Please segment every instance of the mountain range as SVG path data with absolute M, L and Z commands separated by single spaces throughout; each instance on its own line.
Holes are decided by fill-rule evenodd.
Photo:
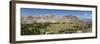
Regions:
M 91 23 L 92 21 L 92 19 L 81 19 L 76 16 L 62 16 L 52 15 L 49 15 L 45 16 L 21 16 L 21 23 L 25 23 L 30 24 L 35 22 L 40 23 L 50 22 L 54 23 L 59 22 L 66 22 L 64 23 L 69 22 L 75 22 L 84 23 L 88 23 L 86 22 Z

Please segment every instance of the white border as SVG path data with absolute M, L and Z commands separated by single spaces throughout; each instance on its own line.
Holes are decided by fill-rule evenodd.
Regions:
M 95 31 L 96 33 L 95 28 L 96 30 L 95 24 L 96 26 L 95 22 L 96 24 L 95 20 L 96 14 L 95 16 L 96 11 L 95 13 L 95 8 L 82 7 L 78 7 L 64 6 L 58 6 L 48 5 L 44 5 L 30 4 L 16 4 L 16 41 L 20 41 L 31 40 L 38 40 L 47 39 L 51 39 L 64 38 L 70 38 L 83 37 L 90 37 L 95 36 Z M 93 24 L 92 29 L 92 33 L 81 33 L 67 34 L 61 34 L 47 35 L 39 35 L 25 36 L 21 36 L 20 33 L 21 33 L 20 28 L 20 24 L 21 26 L 20 21 L 20 8 L 41 8 L 45 9 L 43 8 L 48 9 L 55 9 L 68 10 L 80 10 L 84 11 L 82 10 L 88 11 L 92 11 L 92 17 L 93 21 L 92 19 L 92 26 Z

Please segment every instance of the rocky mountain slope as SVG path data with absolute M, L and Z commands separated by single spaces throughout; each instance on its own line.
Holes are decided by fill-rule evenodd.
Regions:
M 67 22 L 77 22 L 82 23 L 86 22 L 82 20 L 75 16 L 59 16 L 53 15 L 49 15 L 47 16 L 21 16 L 21 23 L 26 23 L 30 24 L 35 22 L 39 23 L 52 22 L 50 23 L 62 22 L 66 23 Z

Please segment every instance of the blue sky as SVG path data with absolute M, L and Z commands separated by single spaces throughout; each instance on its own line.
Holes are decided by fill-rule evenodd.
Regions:
M 86 18 L 91 19 L 92 19 L 92 11 L 86 11 L 74 10 L 62 10 L 50 9 L 45 9 L 33 8 L 21 8 L 21 15 L 24 16 L 32 16 L 36 15 L 34 16 L 39 15 L 47 15 L 52 14 L 62 16 L 71 16 L 69 15 L 74 16 L 76 16 L 80 18 L 83 18 L 88 19 Z

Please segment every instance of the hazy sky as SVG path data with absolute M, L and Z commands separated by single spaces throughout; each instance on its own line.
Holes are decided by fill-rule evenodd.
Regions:
M 80 18 L 87 18 L 91 19 L 92 17 L 92 11 L 86 11 L 74 10 L 62 10 L 50 9 L 45 9 L 33 8 L 21 8 L 21 15 L 24 16 L 28 16 L 41 15 L 47 15 L 52 14 L 62 16 L 69 16 L 67 15 L 71 16 L 69 15 L 73 16 L 76 16 Z

